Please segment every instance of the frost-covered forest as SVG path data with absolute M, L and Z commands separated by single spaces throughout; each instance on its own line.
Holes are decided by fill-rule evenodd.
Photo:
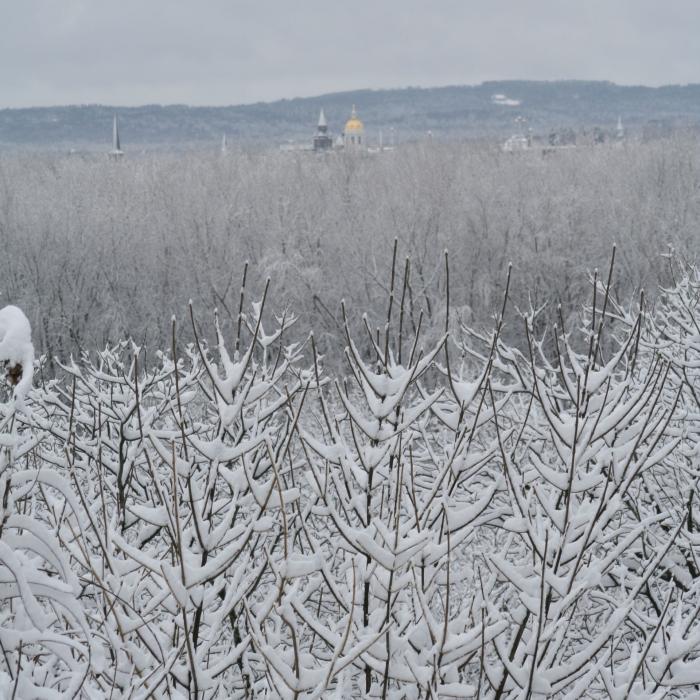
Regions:
M 618 243 L 616 290 L 622 296 L 643 285 L 650 295 L 658 282 L 670 282 L 662 255 L 671 247 L 692 255 L 700 228 L 700 143 L 691 136 L 653 142 L 515 154 L 476 144 L 414 144 L 367 158 L 316 158 L 307 153 L 235 152 L 205 155 L 129 154 L 118 163 L 104 157 L 0 155 L 0 302 L 20 305 L 31 318 L 37 346 L 52 359 L 131 336 L 150 348 L 168 345 L 170 314 L 185 315 L 189 298 L 199 310 L 218 308 L 223 318 L 235 319 L 238 289 L 246 260 L 249 288 L 260 295 L 268 275 L 273 279 L 271 294 L 275 309 L 293 308 L 305 333 L 312 328 L 323 351 L 343 342 L 341 301 L 367 312 L 373 325 L 381 320 L 380 300 L 385 296 L 394 237 L 399 239 L 400 258 L 411 257 L 408 314 L 413 325 L 424 310 L 424 330 L 435 340 L 444 324 L 442 250 L 449 249 L 452 262 L 452 305 L 455 315 L 470 323 L 490 321 L 505 280 L 507 263 L 513 261 L 512 297 L 519 305 L 530 296 L 535 307 L 547 300 L 563 304 L 565 315 L 576 311 L 587 292 L 587 272 L 607 264 L 613 241 Z
M 0 357 L 7 374 L 0 395 L 0 696 L 14 698 L 422 698 L 694 698 L 700 691 L 700 512 L 695 495 L 700 477 L 700 273 L 690 258 L 700 221 L 699 143 L 685 139 L 511 155 L 486 146 L 419 144 L 371 157 L 232 152 L 224 156 L 136 156 L 120 159 L 0 157 L 1 300 Z

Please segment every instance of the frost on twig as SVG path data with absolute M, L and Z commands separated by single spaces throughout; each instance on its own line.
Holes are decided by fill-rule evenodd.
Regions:
M 207 342 L 191 309 L 192 345 L 181 345 L 175 320 L 170 348 L 149 364 L 142 348 L 127 342 L 62 367 L 62 377 L 24 395 L 26 410 L 0 405 L 0 448 L 4 462 L 0 529 L 0 692 L 18 697 L 147 698 L 378 698 L 677 697 L 696 694 L 700 679 L 700 534 L 697 523 L 698 449 L 700 442 L 698 277 L 691 272 L 650 314 L 642 305 L 628 310 L 607 296 L 611 285 L 598 286 L 580 332 L 556 330 L 551 340 L 535 335 L 531 316 L 525 316 L 525 344 L 516 348 L 503 341 L 504 311 L 492 332 L 465 331 L 424 342 L 419 324 L 409 333 L 403 306 L 409 266 L 403 276 L 392 271 L 385 325 L 356 338 L 345 317 L 345 376 L 325 376 L 313 337 L 305 344 L 285 345 L 284 332 L 292 318 L 265 315 L 262 302 L 232 328 L 217 320 L 213 342 Z M 5 331 L 7 360 L 31 369 L 27 345 Z

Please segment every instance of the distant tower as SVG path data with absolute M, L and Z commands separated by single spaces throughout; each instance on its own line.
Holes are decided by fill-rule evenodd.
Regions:
M 344 145 L 346 149 L 354 150 L 358 150 L 363 147 L 364 133 L 364 125 L 358 116 L 354 105 L 353 104 L 351 115 L 345 125 L 343 137 L 344 137 Z
M 616 129 L 616 137 L 618 141 L 624 140 L 625 135 L 625 131 L 622 120 L 621 116 L 618 116 L 618 119 Z
M 333 140 L 329 134 L 326 118 L 323 109 L 321 109 L 317 126 L 317 130 L 313 140 L 313 147 L 314 151 L 319 152 L 330 150 L 333 146 Z
M 117 159 L 123 156 L 124 152 L 121 150 L 119 132 L 118 121 L 116 113 L 113 120 L 113 145 L 112 149 L 109 154 L 111 158 Z
M 222 137 L 221 150 L 221 154 L 226 156 L 227 152 L 227 138 L 225 132 Z

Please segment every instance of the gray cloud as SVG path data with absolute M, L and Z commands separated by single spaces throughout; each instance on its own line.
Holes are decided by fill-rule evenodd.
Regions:
M 700 54 L 694 45 L 696 28 L 700 25 L 700 4 L 695 0 L 507 0 L 349 0 L 301 0 L 200 0 L 0 0 L 0 107 L 78 103 L 144 104 L 150 103 L 231 104 L 368 87 L 461 84 L 508 78 L 543 79 L 572 78 L 606 79 L 625 84 L 700 83 Z

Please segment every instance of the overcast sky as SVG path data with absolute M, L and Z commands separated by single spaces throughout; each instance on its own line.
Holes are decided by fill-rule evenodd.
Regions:
M 473 84 L 492 79 L 605 79 L 624 84 L 700 83 L 700 52 L 697 35 L 700 24 L 700 0 L 289 0 L 0 0 L 0 107 L 88 103 L 131 105 L 151 103 L 234 104 L 363 88 Z

